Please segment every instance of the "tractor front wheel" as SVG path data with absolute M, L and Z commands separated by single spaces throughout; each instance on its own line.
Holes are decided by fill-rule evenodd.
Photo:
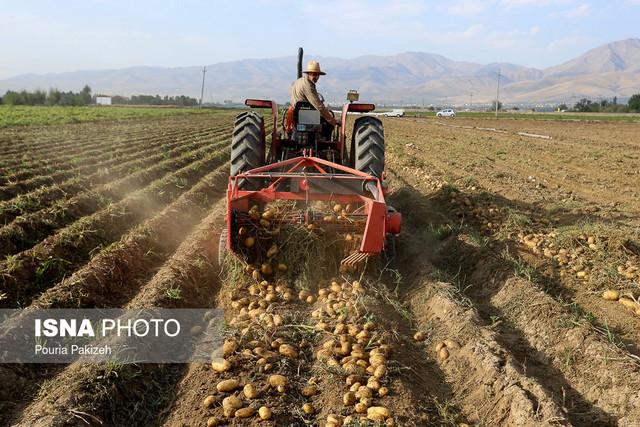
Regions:
M 374 176 L 381 180 L 385 166 L 385 153 L 384 132 L 382 123 L 378 118 L 367 116 L 356 119 L 354 124 L 353 141 L 353 151 L 352 155 L 354 159 L 352 163 L 355 169 L 369 174 Z

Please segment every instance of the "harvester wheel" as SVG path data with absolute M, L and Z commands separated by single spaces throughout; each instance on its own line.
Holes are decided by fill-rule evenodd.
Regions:
M 218 264 L 221 268 L 223 266 L 227 256 L 228 256 L 229 252 L 227 248 L 227 241 L 228 231 L 226 227 L 221 230 L 220 234 L 218 252 Z
M 378 118 L 366 116 L 356 119 L 354 126 L 353 139 L 354 153 L 351 154 L 356 158 L 352 163 L 355 169 L 369 174 L 381 179 L 385 168 L 385 155 L 384 132 L 382 123 Z
M 230 176 L 237 175 L 240 171 L 245 172 L 263 165 L 265 156 L 265 130 L 263 117 L 259 114 L 253 111 L 248 111 L 240 114 L 236 117 L 235 126 L 232 138 Z M 261 182 L 257 179 L 243 179 L 238 183 L 239 189 L 251 191 L 261 189 Z

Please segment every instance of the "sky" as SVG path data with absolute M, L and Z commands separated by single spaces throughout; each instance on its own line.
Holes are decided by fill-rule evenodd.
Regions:
M 564 63 L 596 47 L 615 41 L 640 37 L 640 0 L 452 0 L 430 1 L 404 0 L 325 0 L 321 1 L 267 0 L 0 0 L 0 79 L 28 73 L 46 74 L 80 70 L 121 69 L 136 66 L 184 67 L 200 66 L 251 58 L 270 58 L 296 55 L 298 46 L 304 46 L 306 59 L 316 56 L 348 59 L 366 55 L 388 56 L 406 52 L 423 52 L 441 55 L 453 60 L 481 63 L 506 62 L 540 69 Z

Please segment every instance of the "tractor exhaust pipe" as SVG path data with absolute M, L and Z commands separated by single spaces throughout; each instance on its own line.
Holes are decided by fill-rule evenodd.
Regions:
M 302 77 L 302 68 L 303 52 L 303 48 L 301 47 L 299 47 L 298 51 L 297 70 L 297 77 L 298 79 Z

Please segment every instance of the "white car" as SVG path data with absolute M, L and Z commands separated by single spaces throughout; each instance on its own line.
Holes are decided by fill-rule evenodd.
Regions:
M 393 109 L 389 111 L 384 113 L 383 112 L 383 116 L 388 117 L 400 117 L 404 115 L 405 111 L 402 109 Z
M 438 117 L 455 117 L 456 115 L 455 111 L 451 109 L 447 109 L 440 111 L 435 115 Z

